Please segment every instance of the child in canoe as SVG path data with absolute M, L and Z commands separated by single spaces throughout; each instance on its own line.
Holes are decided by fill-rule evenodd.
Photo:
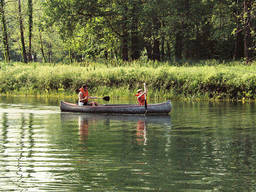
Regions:
M 137 93 L 135 96 L 137 97 L 137 100 L 140 106 L 146 105 L 145 104 L 145 97 L 147 93 L 148 92 L 141 90 L 143 89 L 139 89 L 138 88 Z
M 86 84 L 85 84 L 79 89 L 78 98 L 78 105 L 80 106 L 87 105 L 96 106 L 98 105 L 97 102 L 89 102 L 89 99 L 97 99 L 97 97 L 93 97 L 89 96 L 88 89 Z

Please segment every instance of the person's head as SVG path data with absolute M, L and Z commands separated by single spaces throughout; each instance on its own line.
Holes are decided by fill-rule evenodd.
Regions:
M 141 93 L 142 91 L 142 89 L 138 89 L 137 92 L 137 93 Z
M 87 85 L 85 84 L 81 87 L 85 90 L 87 89 Z

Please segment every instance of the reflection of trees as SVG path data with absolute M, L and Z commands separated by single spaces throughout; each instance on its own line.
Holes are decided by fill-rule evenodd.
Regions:
M 250 191 L 251 187 L 255 185 L 255 181 L 249 175 L 255 174 L 254 168 L 256 163 L 253 159 L 256 153 L 256 147 L 255 143 L 256 135 L 256 130 L 251 128 L 255 126 L 255 104 L 251 104 L 245 105 L 241 103 L 232 104 L 223 102 L 221 103 L 209 103 L 209 105 L 198 103 L 192 103 L 188 104 L 182 103 L 173 107 L 176 109 L 172 116 L 174 120 L 171 135 L 172 137 L 168 152 L 169 162 L 176 162 L 171 164 L 166 162 L 170 169 L 183 170 L 187 178 L 192 180 L 198 178 L 205 177 L 205 182 L 198 183 L 202 186 L 207 186 L 207 182 L 212 188 L 216 187 L 214 184 L 220 185 L 219 190 L 223 190 L 228 189 L 231 184 L 236 191 Z M 192 173 L 197 171 L 198 175 L 192 175 Z M 242 181 L 238 184 L 236 180 Z M 174 121 L 178 118 L 178 122 Z
M 35 134 L 33 130 L 34 116 L 31 112 L 29 115 L 28 126 L 28 132 L 29 144 L 29 148 L 28 157 L 32 157 L 35 140 L 34 142 L 34 134 Z
M 8 122 L 7 113 L 3 113 L 2 116 L 2 128 L 3 132 L 2 130 L 3 145 L 7 143 L 8 143 L 7 137 L 8 131 L 7 127 L 8 129 Z M 5 148 L 4 146 L 3 148 Z
M 252 187 L 256 185 L 254 178 L 256 163 L 255 159 L 256 149 L 256 131 L 254 127 L 255 117 L 254 110 L 241 108 L 239 113 L 225 105 L 222 110 L 215 106 L 202 107 L 198 104 L 185 106 L 176 107 L 172 117 L 172 125 L 169 117 L 131 116 L 125 116 L 70 114 L 61 115 L 61 120 L 52 115 L 45 124 L 35 121 L 34 114 L 23 114 L 13 121 L 6 113 L 2 114 L 0 136 L 0 156 L 3 160 L 0 169 L 4 177 L 9 178 L 8 182 L 21 187 L 32 181 L 43 181 L 57 178 L 58 185 L 65 184 L 75 181 L 73 189 L 89 189 L 97 191 L 100 187 L 115 191 L 137 187 L 138 191 L 144 187 L 157 191 L 170 191 L 176 187 L 176 189 L 198 189 L 226 191 L 231 184 L 235 191 L 253 191 Z M 9 162 L 8 158 L 13 158 L 15 153 L 16 159 Z M 37 130 L 39 124 L 43 129 Z M 36 176 L 44 174 L 41 178 Z
M 9 158 L 8 157 L 8 153 L 6 151 L 7 146 L 6 148 L 7 144 L 8 146 L 8 120 L 7 113 L 3 113 L 2 116 L 2 133 L 0 141 L 2 140 L 1 147 L 1 152 L 0 154 L 3 159 Z M 6 163 L 2 163 L 2 169 L 4 169 L 4 172 L 2 174 L 8 173 L 9 171 L 7 167 Z
M 19 143 L 18 141 L 19 146 L 18 151 L 19 151 L 19 155 L 17 161 L 18 159 L 17 165 L 17 169 L 18 169 L 16 173 L 18 177 L 20 182 L 18 183 L 22 183 L 23 175 L 23 171 L 22 160 L 24 157 L 24 149 L 25 145 L 24 147 L 25 130 L 24 128 L 25 124 L 25 119 L 24 114 L 21 114 L 21 122 L 19 138 Z
M 25 114 L 20 114 L 20 118 L 14 119 L 16 120 L 8 119 L 8 113 L 3 113 L 2 118 L 2 134 L 1 150 L 0 156 L 2 160 L 1 167 L 1 173 L 3 177 L 8 178 L 6 182 L 5 188 L 8 192 L 9 189 L 22 189 L 24 185 L 24 180 L 30 177 L 30 173 L 32 172 L 33 164 L 29 160 L 32 156 L 32 152 L 34 144 L 33 133 L 33 114 L 29 114 L 29 121 L 28 130 L 26 123 L 26 118 Z M 17 159 L 17 161 L 13 161 L 13 158 Z M 30 144 L 29 146 L 25 145 L 28 143 Z

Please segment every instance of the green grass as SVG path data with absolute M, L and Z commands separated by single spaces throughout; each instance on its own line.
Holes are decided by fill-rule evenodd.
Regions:
M 90 92 L 99 96 L 105 95 L 109 95 L 113 97 L 126 97 L 134 96 L 136 89 L 143 88 L 143 83 L 146 82 L 149 92 L 149 97 L 154 98 L 187 99 L 198 99 L 207 100 L 212 99 L 239 100 L 254 100 L 256 97 L 256 62 L 249 65 L 243 65 L 238 62 L 234 62 L 222 64 L 215 61 L 205 61 L 193 65 L 184 63 L 185 66 L 180 66 L 176 64 L 172 65 L 169 63 L 145 63 L 138 61 L 139 62 L 127 63 L 79 63 L 70 65 L 56 64 L 47 64 L 33 63 L 29 64 L 15 63 L 8 64 L 0 63 L 0 94 L 7 94 L 32 95 L 53 95 L 58 96 L 62 95 L 74 97 L 76 96 L 75 90 L 86 82 L 89 86 Z

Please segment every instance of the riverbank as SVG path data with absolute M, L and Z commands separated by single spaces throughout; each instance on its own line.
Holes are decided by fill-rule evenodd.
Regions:
M 96 63 L 83 65 L 42 64 L 38 63 L 24 64 L 20 63 L 4 64 L 2 62 L 0 73 L 0 95 L 14 94 L 23 95 L 38 95 L 42 96 L 57 95 L 76 97 L 76 89 L 86 82 L 89 86 L 90 92 L 99 96 L 106 95 L 110 95 L 111 97 L 134 96 L 135 91 L 139 88 L 143 88 L 143 83 L 146 82 L 149 92 L 149 97 L 154 98 L 179 99 L 224 100 L 256 100 L 256 63 L 249 65 L 244 65 L 235 63 L 231 64 L 180 66 L 172 66 L 165 64 L 158 65 L 136 64 L 120 66 Z

